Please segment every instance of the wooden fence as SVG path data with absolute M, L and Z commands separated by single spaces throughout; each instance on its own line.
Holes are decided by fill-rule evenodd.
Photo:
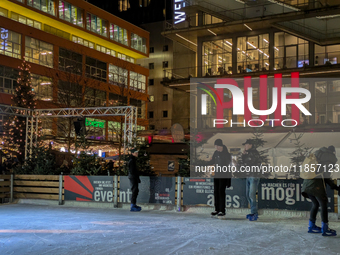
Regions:
M 0 200 L 9 199 L 11 198 L 11 175 L 0 175 Z

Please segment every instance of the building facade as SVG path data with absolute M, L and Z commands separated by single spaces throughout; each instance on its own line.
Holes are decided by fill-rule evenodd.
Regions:
M 174 1 L 174 22 L 167 22 L 163 33 L 166 37 L 184 45 L 196 52 L 197 64 L 186 69 L 174 67 L 163 79 L 163 84 L 170 87 L 189 91 L 190 79 L 182 77 L 213 78 L 232 78 L 241 80 L 246 77 L 251 77 L 252 81 L 254 108 L 259 109 L 260 102 L 259 78 L 300 78 L 300 86 L 311 91 L 312 99 L 304 105 L 312 115 L 299 117 L 300 124 L 322 126 L 323 124 L 330 128 L 334 128 L 340 121 L 340 109 L 339 105 L 340 97 L 340 42 L 339 37 L 340 25 L 340 6 L 338 1 L 290 0 L 273 1 L 257 0 L 253 1 L 239 0 L 225 1 L 219 0 L 205 1 Z M 204 127 L 212 124 L 208 116 L 198 123 L 199 127 Z M 227 120 L 232 118 L 231 110 L 224 112 Z M 287 118 L 291 117 L 291 109 L 287 109 Z M 275 85 L 268 83 L 268 92 Z M 224 95 L 224 101 L 228 101 L 229 95 Z M 213 102 L 209 103 L 214 111 Z M 302 78 L 314 78 L 307 81 Z M 269 98 L 267 106 L 271 105 Z
M 31 64 L 32 84 L 38 101 L 37 108 L 44 108 L 117 106 L 132 105 L 138 107 L 138 129 L 147 129 L 148 123 L 146 114 L 148 103 L 148 80 L 149 70 L 136 64 L 138 59 L 147 58 L 149 54 L 149 36 L 148 32 L 84 1 L 71 0 L 67 1 L 57 0 L 38 1 L 26 0 L 10 1 L 0 0 L 0 26 L 1 30 L 0 51 L 0 104 L 11 104 L 11 96 L 14 92 L 18 75 L 18 68 L 23 58 Z M 90 128 L 89 139 L 108 141 L 117 139 L 117 131 L 121 122 L 117 117 L 106 117 L 99 119 L 86 119 L 86 126 Z M 55 137 L 63 136 L 64 118 L 47 120 L 42 125 L 44 135 Z M 5 116 L 1 116 L 1 125 L 3 125 Z

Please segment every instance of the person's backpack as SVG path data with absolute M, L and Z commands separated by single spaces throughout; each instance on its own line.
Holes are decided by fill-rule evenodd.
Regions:
M 304 160 L 302 164 L 300 175 L 301 178 L 304 179 L 312 179 L 316 178 L 317 175 L 321 175 L 322 173 L 321 171 L 319 174 L 318 169 L 318 162 L 317 158 L 314 153 L 310 153 Z

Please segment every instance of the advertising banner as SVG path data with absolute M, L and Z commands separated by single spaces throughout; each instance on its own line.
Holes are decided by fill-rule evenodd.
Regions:
M 87 201 L 104 202 L 113 202 L 113 177 L 107 176 L 64 176 L 64 196 L 65 200 Z
M 137 203 L 151 203 L 164 204 L 175 205 L 175 184 L 176 182 L 175 177 L 156 177 L 150 176 L 152 177 L 140 176 L 141 183 L 139 185 L 139 193 L 137 199 Z M 131 189 L 130 182 L 127 176 L 120 176 L 119 197 L 119 202 L 127 203 L 131 203 L 131 196 L 132 194 Z

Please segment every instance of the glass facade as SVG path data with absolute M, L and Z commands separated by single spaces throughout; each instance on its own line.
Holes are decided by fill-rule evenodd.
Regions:
M 116 25 L 112 24 L 110 24 L 110 39 L 118 42 L 127 46 L 128 44 L 127 30 L 120 27 Z
M 90 13 L 87 13 L 86 20 L 86 26 L 87 30 L 94 32 L 98 34 L 106 37 L 107 35 L 107 21 L 104 20 Z
M 58 85 L 58 103 L 66 107 L 76 107 L 83 106 L 83 95 L 84 95 L 82 86 L 72 82 L 59 80 Z
M 261 35 L 255 36 L 241 37 L 237 38 L 237 73 L 243 73 L 261 71 L 269 70 L 269 34 L 263 34 Z
M 59 18 L 69 22 L 71 23 L 82 27 L 83 25 L 82 10 L 79 8 L 68 3 L 64 1 L 59 1 Z
M 146 53 L 146 38 L 144 38 L 136 34 L 132 33 L 131 34 L 131 48 L 135 49 L 141 52 Z
M 42 28 L 42 23 L 28 18 L 17 13 L 13 12 L 11 14 L 11 19 L 27 25 L 38 29 L 41 30 Z
M 0 54 L 20 59 L 21 57 L 21 35 L 17 33 L 11 31 L 5 28 L 0 28 Z
M 25 43 L 25 57 L 27 61 L 49 67 L 53 67 L 53 45 L 30 37 L 26 36 Z
M 52 101 L 53 99 L 53 84 L 52 79 L 47 77 L 34 74 L 32 74 L 31 77 L 31 82 L 33 91 L 35 94 L 36 99 L 38 99 L 44 101 Z
M 91 88 L 86 88 L 85 91 L 85 106 L 91 107 L 100 106 L 105 106 L 106 104 L 106 92 L 104 91 L 98 90 Z
M 226 39 L 210 42 L 204 42 L 202 47 L 202 51 L 203 57 L 202 55 L 203 67 L 202 74 L 207 76 L 216 75 L 228 74 L 232 74 L 232 39 Z
M 327 65 L 334 64 L 338 64 L 340 61 L 340 45 L 319 46 L 320 45 L 315 44 L 314 56 L 314 60 L 315 66 Z
M 53 15 L 55 15 L 55 4 L 54 0 L 27 0 L 27 5 L 31 6 L 46 13 Z

